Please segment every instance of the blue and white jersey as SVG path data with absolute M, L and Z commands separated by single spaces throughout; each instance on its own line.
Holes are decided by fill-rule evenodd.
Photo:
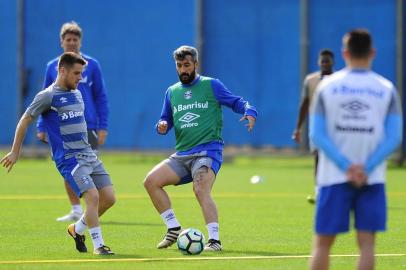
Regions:
M 384 160 L 396 147 L 399 143 L 401 138 L 401 114 L 400 101 L 394 86 L 390 81 L 372 71 L 364 69 L 344 69 L 330 76 L 321 82 L 316 91 L 311 110 L 310 131 L 310 136 L 320 152 L 317 175 L 318 186 L 325 186 L 347 182 L 346 172 L 351 164 L 363 164 L 368 175 L 368 184 L 385 183 L 386 164 Z
M 81 93 L 85 106 L 85 117 L 88 129 L 107 130 L 108 126 L 108 122 L 109 110 L 106 90 L 100 66 L 97 60 L 85 54 L 81 53 L 81 56 L 89 63 L 86 65 L 82 74 L 82 79 L 78 85 L 78 89 Z M 58 66 L 59 56 L 47 64 L 43 88 L 44 89 L 54 83 L 58 74 Z M 42 121 L 42 117 L 39 117 L 37 125 L 38 131 L 43 132 L 44 128 Z
M 41 91 L 35 96 L 33 101 L 26 110 L 26 114 L 28 114 L 35 118 L 41 114 L 45 130 L 48 134 L 48 138 L 52 149 L 53 158 L 58 165 L 68 158 L 72 157 L 76 153 L 83 153 L 89 155 L 95 155 L 88 142 L 87 127 L 84 115 L 84 105 L 82 96 L 79 90 L 64 90 L 55 84 Z

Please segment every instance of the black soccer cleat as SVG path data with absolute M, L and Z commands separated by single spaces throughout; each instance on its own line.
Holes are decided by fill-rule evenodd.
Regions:
M 68 230 L 67 231 L 69 235 L 73 238 L 75 242 L 76 248 L 79 252 L 83 253 L 87 252 L 87 248 L 85 244 L 85 235 L 81 235 L 76 233 L 75 230 L 75 224 L 73 223 L 68 226 Z

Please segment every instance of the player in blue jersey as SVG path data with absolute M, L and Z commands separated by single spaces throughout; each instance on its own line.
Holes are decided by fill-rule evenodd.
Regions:
M 170 199 L 163 187 L 170 185 L 179 185 L 193 182 L 193 188 L 196 198 L 200 204 L 207 228 L 209 239 L 203 250 L 210 251 L 221 251 L 222 247 L 219 236 L 219 228 L 217 208 L 211 196 L 211 191 L 222 162 L 223 141 L 221 137 L 222 125 L 222 105 L 229 107 L 235 112 L 243 115 L 242 120 L 248 120 L 248 131 L 252 130 L 256 121 L 257 113 L 255 108 L 242 98 L 231 93 L 219 80 L 202 76 L 196 73 L 198 62 L 198 54 L 195 48 L 188 46 L 183 46 L 175 50 L 173 57 L 176 63 L 176 68 L 180 81 L 167 89 L 160 119 L 157 125 L 157 133 L 166 135 L 173 126 L 176 137 L 176 153 L 153 168 L 148 174 L 144 181 L 144 185 L 156 209 L 159 213 L 167 227 L 167 232 L 162 240 L 156 247 L 165 249 L 175 243 L 181 231 L 181 226 L 176 217 L 171 205 Z
M 400 101 L 393 83 L 370 70 L 375 51 L 372 45 L 372 39 L 368 31 L 363 29 L 357 29 L 347 33 L 343 39 L 343 56 L 347 67 L 325 79 L 319 84 L 311 110 L 310 125 L 310 137 L 319 150 L 319 164 L 317 172 L 317 182 L 319 189 L 315 221 L 315 233 L 314 244 L 310 266 L 312 270 L 329 268 L 329 254 L 337 234 L 349 231 L 351 212 L 354 218 L 354 226 L 357 232 L 357 241 L 360 252 L 357 270 L 374 269 L 374 259 L 375 237 L 376 232 L 386 230 L 386 222 L 387 218 L 385 184 L 386 159 L 400 143 L 402 135 L 402 121 Z
M 47 133 L 56 167 L 78 197 L 83 197 L 86 205 L 85 214 L 74 224 L 68 225 L 68 233 L 75 240 L 76 248 L 79 252 L 87 252 L 84 233 L 88 227 L 94 247 L 94 254 L 103 255 L 115 254 L 104 243 L 98 218 L 115 203 L 115 197 L 110 177 L 88 142 L 87 127 L 84 116 L 84 105 L 81 93 L 77 90 L 77 86 L 82 77 L 83 70 L 87 62 L 79 55 L 72 52 L 66 52 L 59 58 L 58 67 L 58 75 L 55 82 L 45 89 L 39 92 L 18 123 L 11 152 L 1 159 L 0 163 L 10 171 L 18 159 L 24 137 L 28 127 L 38 116 L 42 115 L 44 128 Z
M 62 25 L 60 33 L 60 38 L 61 46 L 65 52 L 73 52 L 81 55 L 88 63 L 83 73 L 83 78 L 79 83 L 78 88 L 82 95 L 85 106 L 85 118 L 88 130 L 88 140 L 93 150 L 97 150 L 99 145 L 103 145 L 107 135 L 107 121 L 109 112 L 105 87 L 100 66 L 97 60 L 80 52 L 82 36 L 82 30 L 77 23 L 72 21 Z M 83 212 L 79 199 L 69 185 L 64 181 L 67 194 L 71 204 L 71 209 L 70 213 L 58 218 L 57 221 L 76 221 L 82 216 Z M 58 72 L 57 68 L 59 56 L 49 62 L 47 65 L 43 89 L 47 88 L 56 80 Z M 42 117 L 39 117 L 37 124 L 38 131 L 37 136 L 41 141 L 46 141 L 46 135 Z

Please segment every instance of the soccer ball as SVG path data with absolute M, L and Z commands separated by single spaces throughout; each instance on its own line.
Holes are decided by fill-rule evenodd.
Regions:
M 199 254 L 203 251 L 205 238 L 202 232 L 196 229 L 192 228 L 188 228 L 188 229 L 183 230 L 178 237 L 177 242 L 178 249 L 183 253 L 181 254 L 190 255 L 195 255 Z

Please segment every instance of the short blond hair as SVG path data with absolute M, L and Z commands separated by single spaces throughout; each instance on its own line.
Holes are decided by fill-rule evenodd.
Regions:
M 71 21 L 63 24 L 60 31 L 60 38 L 63 40 L 67 33 L 68 34 L 73 34 L 77 36 L 81 39 L 82 37 L 82 30 L 79 25 L 75 21 Z

